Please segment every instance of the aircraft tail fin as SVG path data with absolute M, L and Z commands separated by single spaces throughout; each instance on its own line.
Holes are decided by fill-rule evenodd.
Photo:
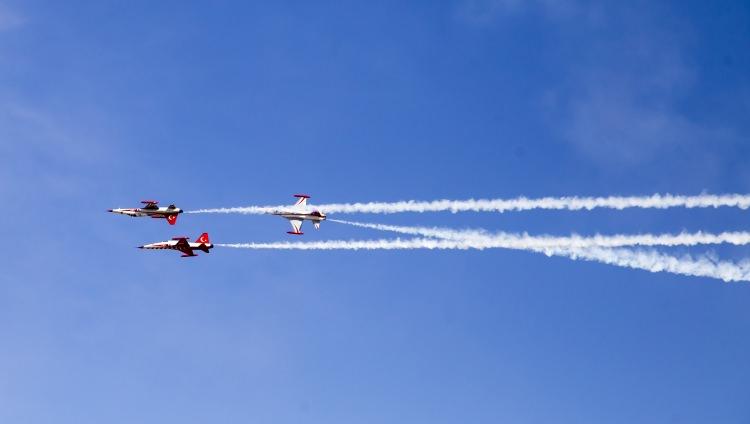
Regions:
M 169 225 L 175 225 L 178 215 L 176 214 L 172 214 L 174 215 L 168 215 L 166 218 L 167 221 Z
M 305 207 L 307 205 L 307 201 L 310 197 L 309 195 L 303 194 L 297 194 L 293 195 L 298 199 L 296 203 L 295 202 L 295 206 L 301 207 Z
M 321 223 L 319 221 L 315 221 L 313 224 L 315 229 L 317 230 L 321 229 L 320 228 Z
M 208 233 L 202 233 L 199 238 L 197 238 L 195 242 L 197 243 L 208 244 L 210 243 Z

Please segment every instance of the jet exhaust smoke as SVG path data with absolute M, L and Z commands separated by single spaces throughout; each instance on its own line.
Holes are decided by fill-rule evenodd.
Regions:
M 717 234 L 699 232 L 695 233 L 663 234 L 613 235 L 609 236 L 601 235 L 586 237 L 578 235 L 559 237 L 545 235 L 541 236 L 531 236 L 527 233 L 517 234 L 500 232 L 496 233 L 489 233 L 484 230 L 456 230 L 436 227 L 432 228 L 388 225 L 347 221 L 343 220 L 329 219 L 329 221 L 359 227 L 419 236 L 455 240 L 469 240 L 476 246 L 482 246 L 486 248 L 506 248 L 515 249 L 538 248 L 542 249 L 559 247 L 566 248 L 613 247 L 638 246 L 692 246 L 710 244 L 721 244 L 746 245 L 750 244 L 750 232 L 724 232 Z
M 538 209 L 549 210 L 568 210 L 575 211 L 602 208 L 622 210 L 628 208 L 646 208 L 661 209 L 681 207 L 688 208 L 705 208 L 736 207 L 744 210 L 750 208 L 750 195 L 733 194 L 715 195 L 704 194 L 692 196 L 665 194 L 656 194 L 649 196 L 570 197 L 547 197 L 534 199 L 523 197 L 511 199 L 479 199 L 455 200 L 413 201 L 321 204 L 315 207 L 327 213 L 369 213 L 386 214 L 410 212 L 416 213 L 435 212 L 498 212 L 521 211 Z M 220 213 L 265 214 L 285 206 L 249 206 L 243 207 L 204 209 L 194 210 L 186 213 Z
M 678 257 L 651 250 L 635 250 L 619 248 L 593 247 L 586 248 L 552 247 L 543 248 L 533 247 L 524 248 L 516 247 L 517 250 L 525 250 L 542 253 L 548 256 L 559 256 L 577 260 L 592 261 L 629 268 L 645 270 L 651 272 L 668 272 L 683 275 L 715 278 L 727 282 L 750 281 L 750 262 L 746 261 L 739 263 L 717 261 L 707 256 L 695 258 L 688 255 Z M 416 238 L 410 239 L 348 241 L 340 240 L 313 242 L 240 243 L 236 244 L 215 244 L 215 246 L 244 249 L 301 250 L 389 250 L 412 249 L 486 249 L 484 245 L 476 244 L 470 240 L 456 240 Z
M 574 259 L 581 259 L 654 272 L 665 271 L 678 274 L 716 278 L 729 282 L 734 281 L 750 281 L 750 261 L 737 264 L 730 262 L 718 262 L 706 255 L 696 258 L 687 255 L 680 257 L 664 254 L 654 250 L 641 250 L 616 248 L 626 246 L 693 246 L 701 244 L 723 244 L 745 245 L 750 244 L 750 232 L 726 232 L 718 234 L 702 233 L 691 233 L 654 235 L 652 234 L 581 237 L 576 235 L 568 237 L 534 236 L 503 233 L 490 234 L 483 230 L 456 230 L 441 228 L 411 227 L 346 221 L 342 220 L 330 220 L 334 222 L 365 228 L 458 241 L 477 249 L 494 248 L 505 248 L 519 250 L 529 250 L 551 256 L 562 256 Z
M 750 260 L 738 263 L 717 261 L 707 255 L 694 258 L 688 255 L 678 257 L 653 250 L 626 249 L 625 246 L 691 246 L 708 244 L 750 245 L 750 233 L 744 232 L 660 234 L 617 235 L 609 236 L 597 235 L 589 237 L 575 235 L 567 237 L 531 236 L 527 234 L 491 233 L 481 230 L 459 230 L 419 227 L 408 227 L 350 222 L 330 219 L 332 221 L 367 228 L 396 232 L 421 237 L 407 240 L 341 240 L 301 243 L 267 243 L 215 244 L 222 247 L 254 249 L 310 250 L 441 249 L 476 249 L 501 248 L 532 251 L 544 254 L 593 261 L 654 272 L 666 271 L 678 274 L 716 278 L 726 281 L 750 281 Z M 750 195 L 731 194 L 686 196 L 666 194 L 655 194 L 650 196 L 610 197 L 560 197 L 500 199 L 414 201 L 325 204 L 316 207 L 327 213 L 375 213 L 386 214 L 406 212 L 499 212 L 532 210 L 536 209 L 577 211 L 604 208 L 619 210 L 629 208 L 705 208 L 736 207 L 744 210 L 750 208 Z M 250 206 L 242 207 L 193 210 L 186 213 L 220 213 L 267 214 L 285 206 Z

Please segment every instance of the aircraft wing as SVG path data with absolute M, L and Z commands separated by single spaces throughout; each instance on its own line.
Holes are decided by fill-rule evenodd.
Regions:
M 183 253 L 183 257 L 196 256 L 193 252 L 193 250 L 190 246 L 188 242 L 186 237 L 177 237 L 172 239 L 178 241 L 175 245 L 175 249 Z
M 287 233 L 289 234 L 298 235 L 302 235 L 301 228 L 303 222 L 302 220 L 294 219 L 289 219 L 289 221 L 293 229 L 294 230 Z
M 148 210 L 154 209 L 158 209 L 158 201 L 152 200 L 144 200 L 140 202 L 144 205 L 143 208 L 144 209 L 150 209 Z

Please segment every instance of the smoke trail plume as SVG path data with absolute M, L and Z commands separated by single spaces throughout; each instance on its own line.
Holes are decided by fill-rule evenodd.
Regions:
M 628 208 L 650 208 L 661 209 L 681 207 L 688 208 L 703 208 L 736 207 L 744 210 L 750 208 L 750 195 L 733 194 L 717 195 L 704 194 L 691 196 L 664 194 L 656 194 L 649 196 L 575 197 L 548 197 L 532 199 L 524 197 L 509 199 L 480 199 L 456 200 L 414 201 L 324 204 L 315 207 L 326 213 L 370 213 L 387 214 L 407 212 L 421 213 L 428 212 L 494 212 L 523 211 L 536 209 L 553 210 L 588 210 L 602 208 L 622 210 Z M 279 209 L 287 208 L 290 206 L 250 206 L 227 208 L 205 209 L 190 211 L 186 213 L 224 213 L 263 214 Z
M 599 262 L 622 267 L 645 270 L 651 272 L 668 272 L 682 275 L 715 278 L 728 282 L 750 281 L 750 262 L 744 261 L 738 263 L 723 261 L 716 261 L 706 255 L 694 258 L 689 255 L 679 257 L 658 252 L 654 250 L 649 250 L 614 248 L 597 248 L 575 249 L 561 248 L 547 249 L 541 252 L 549 255 L 564 256 L 575 260 L 580 259 Z
M 387 240 L 383 239 L 377 240 L 334 240 L 315 242 L 283 242 L 261 243 L 214 244 L 215 246 L 248 249 L 285 250 L 399 250 L 422 249 L 438 250 L 453 249 L 460 249 L 464 250 L 474 248 L 471 243 L 458 240 L 449 240 L 418 238 L 404 240 L 400 239 Z
M 537 248 L 542 249 L 559 247 L 582 249 L 592 247 L 656 246 L 693 246 L 707 244 L 721 244 L 744 245 L 750 244 L 750 232 L 724 232 L 717 234 L 700 232 L 694 233 L 664 234 L 614 235 L 610 236 L 598 235 L 587 237 L 575 235 L 565 237 L 543 236 L 531 236 L 526 233 L 519 234 L 503 233 L 489 233 L 483 230 L 457 230 L 441 228 L 414 227 L 355 222 L 332 219 L 328 221 L 360 227 L 404 234 L 453 240 L 470 240 L 474 246 L 481 246 L 487 248 L 505 248 L 518 249 Z
M 685 275 L 702 276 L 716 278 L 726 281 L 748 281 L 750 277 L 750 261 L 737 264 L 730 262 L 717 262 L 706 256 L 695 258 L 688 256 L 678 257 L 661 253 L 653 250 L 639 250 L 616 248 L 626 246 L 693 246 L 701 244 L 716 244 L 727 243 L 737 245 L 750 244 L 750 232 L 726 232 L 718 234 L 702 233 L 684 233 L 676 235 L 654 235 L 650 234 L 583 237 L 579 236 L 563 237 L 521 235 L 504 233 L 490 234 L 483 230 L 456 230 L 440 228 L 413 227 L 331 220 L 331 221 L 360 227 L 462 242 L 462 246 L 469 246 L 476 249 L 495 248 L 503 248 L 532 251 L 545 254 L 600 262 L 624 267 L 642 269 L 654 272 L 665 271 Z
M 550 247 L 544 248 L 531 247 L 514 249 L 533 251 L 551 256 L 567 257 L 576 260 L 594 261 L 612 265 L 655 272 L 668 272 L 683 275 L 716 278 L 727 282 L 742 281 L 750 281 L 750 262 L 746 261 L 739 263 L 716 261 L 708 257 L 693 258 L 688 255 L 678 257 L 650 250 L 637 250 L 595 247 L 583 248 Z M 245 249 L 302 250 L 380 250 L 415 249 L 483 249 L 488 248 L 468 240 L 458 240 L 417 238 L 411 239 L 349 241 L 343 240 L 297 243 L 288 242 L 262 243 L 217 244 L 215 246 Z

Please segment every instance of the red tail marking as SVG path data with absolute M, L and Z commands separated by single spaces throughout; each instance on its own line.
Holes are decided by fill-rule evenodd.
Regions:
M 209 244 L 210 242 L 208 233 L 204 233 L 194 242 L 198 243 Z
M 175 225 L 178 215 L 174 214 L 172 215 L 168 215 L 166 218 L 169 225 Z

